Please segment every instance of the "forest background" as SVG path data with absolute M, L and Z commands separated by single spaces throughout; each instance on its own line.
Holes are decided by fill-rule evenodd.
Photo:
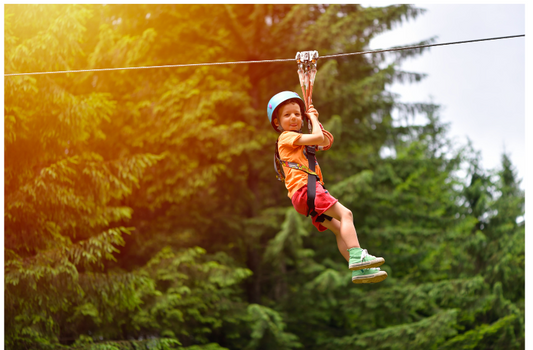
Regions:
M 316 232 L 309 220 L 292 210 L 284 185 L 276 180 L 272 160 L 276 135 L 266 119 L 266 105 L 271 96 L 282 90 L 299 90 L 295 63 L 246 64 L 5 77 L 4 126 L 4 255 L 5 349 L 362 349 L 523 349 L 525 345 L 525 249 L 524 193 L 507 154 L 498 169 L 481 169 L 478 152 L 470 147 L 458 147 L 447 137 L 447 125 L 439 120 L 439 106 L 423 103 L 403 103 L 386 88 L 394 81 L 420 81 L 425 75 L 401 70 L 401 61 L 424 50 L 414 50 L 320 60 L 313 96 L 323 124 L 336 137 L 332 149 L 318 154 L 328 190 L 352 211 L 362 246 L 386 259 L 387 280 L 376 285 L 354 285 L 331 232 Z M 5 73 L 238 61 L 285 58 L 303 50 L 318 50 L 320 55 L 364 51 L 372 37 L 424 12 L 408 4 L 376 8 L 354 5 L 277 5 L 4 5 Z M 413 114 L 424 113 L 427 122 L 414 125 Z M 392 121 L 392 111 L 399 111 L 403 127 Z M 382 67 L 386 57 L 395 57 L 392 63 Z

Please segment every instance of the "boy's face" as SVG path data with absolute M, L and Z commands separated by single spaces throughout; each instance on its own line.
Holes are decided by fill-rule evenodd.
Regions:
M 303 117 L 301 113 L 299 104 L 295 102 L 291 102 L 284 105 L 279 109 L 277 117 L 273 120 L 276 126 L 281 126 L 284 131 L 299 131 L 302 126 Z

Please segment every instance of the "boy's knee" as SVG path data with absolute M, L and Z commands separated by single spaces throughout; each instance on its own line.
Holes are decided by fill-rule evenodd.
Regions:
M 353 220 L 353 214 L 351 210 L 346 208 L 343 212 L 343 217 L 350 220 Z

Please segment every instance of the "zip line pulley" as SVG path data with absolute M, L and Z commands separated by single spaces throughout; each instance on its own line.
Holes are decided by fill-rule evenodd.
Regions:
M 297 52 L 295 59 L 296 59 L 298 67 L 298 70 L 297 70 L 305 106 L 306 112 L 312 104 L 312 94 L 317 71 L 317 63 L 319 56 L 318 51 L 315 50 L 311 51 L 307 51 Z M 317 146 L 317 149 L 321 150 L 325 150 L 330 148 L 333 141 L 333 135 L 322 127 L 322 124 L 319 124 L 324 134 L 330 141 L 328 146 Z M 307 117 L 309 133 L 312 131 L 312 125 L 310 119 Z
M 300 83 L 302 90 L 304 102 L 307 110 L 312 103 L 312 93 L 315 79 L 317 71 L 317 63 L 319 56 L 318 51 L 314 50 L 315 51 L 303 51 L 296 54 L 296 59 L 298 66 L 298 74 Z

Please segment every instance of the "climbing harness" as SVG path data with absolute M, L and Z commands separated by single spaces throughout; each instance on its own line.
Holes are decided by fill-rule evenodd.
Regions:
M 296 53 L 296 59 L 298 67 L 298 73 L 303 99 L 299 97 L 296 93 L 288 91 L 281 92 L 272 97 L 268 104 L 267 113 L 269 120 L 276 131 L 281 132 L 273 122 L 276 117 L 276 109 L 284 102 L 288 100 L 293 100 L 298 103 L 302 111 L 307 111 L 312 104 L 312 95 L 314 83 L 317 71 L 317 61 L 319 56 L 317 51 L 305 51 Z M 318 163 L 315 158 L 316 150 L 326 150 L 330 148 L 333 142 L 333 135 L 324 129 L 320 123 L 319 124 L 324 135 L 328 138 L 329 142 L 328 146 L 305 146 L 304 153 L 308 161 L 308 166 L 301 164 L 280 159 L 277 140 L 274 158 L 274 166 L 276 170 L 278 180 L 284 182 L 285 179 L 284 166 L 289 168 L 306 172 L 308 174 L 307 189 L 307 201 L 308 209 L 307 216 L 314 216 L 318 214 L 315 209 L 316 185 L 316 180 L 321 181 L 318 175 L 315 171 L 315 167 Z M 331 220 L 332 218 L 324 214 L 317 217 L 316 222 L 322 222 L 325 220 Z M 308 117 L 308 130 L 312 133 L 312 124 Z M 307 114 L 301 113 L 305 116 Z

